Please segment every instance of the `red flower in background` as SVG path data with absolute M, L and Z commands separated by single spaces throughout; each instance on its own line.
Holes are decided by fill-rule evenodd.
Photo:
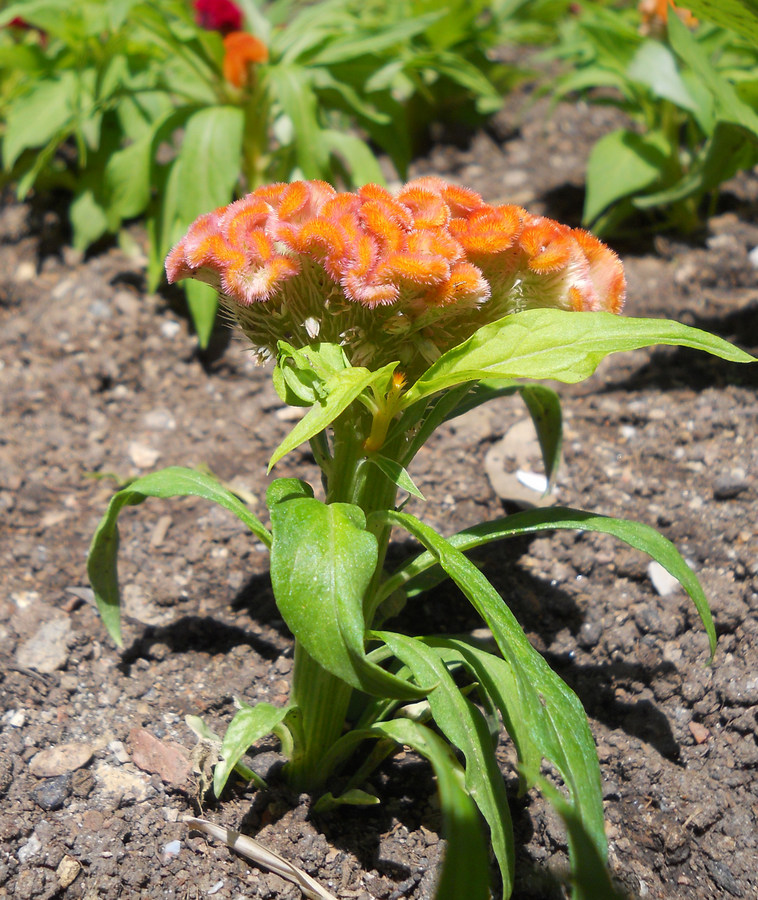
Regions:
M 203 29 L 219 31 L 223 34 L 241 30 L 243 19 L 241 9 L 231 0 L 194 0 L 194 6 L 196 17 L 196 21 Z

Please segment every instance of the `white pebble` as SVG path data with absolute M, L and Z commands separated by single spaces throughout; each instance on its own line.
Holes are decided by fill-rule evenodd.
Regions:
M 178 856 L 181 850 L 181 842 L 177 839 L 166 844 L 163 848 L 162 854 L 165 860 L 171 857 Z
M 647 573 L 656 591 L 660 596 L 665 597 L 671 595 L 679 586 L 678 580 L 656 561 L 651 561 L 648 566 Z
M 544 474 L 518 469 L 516 475 L 519 482 L 526 487 L 539 493 L 545 493 L 548 484 L 546 476 Z

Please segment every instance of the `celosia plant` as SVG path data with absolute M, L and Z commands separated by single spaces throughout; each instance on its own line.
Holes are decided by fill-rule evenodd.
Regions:
M 550 477 L 554 474 L 560 447 L 560 408 L 554 392 L 539 379 L 574 382 L 589 376 L 607 353 L 661 343 L 695 347 L 738 362 L 751 357 L 718 338 L 671 321 L 620 318 L 626 283 L 619 258 L 592 235 L 510 206 L 488 206 L 476 192 L 430 177 L 409 183 L 395 196 L 374 184 L 345 194 L 320 181 L 273 184 L 198 219 L 167 258 L 168 280 L 194 277 L 213 285 L 262 360 L 275 357 L 274 384 L 283 401 L 310 409 L 272 455 L 270 466 L 307 440 L 322 470 L 324 501 L 304 481 L 277 478 L 267 489 L 270 529 L 208 474 L 174 467 L 142 477 L 115 495 L 92 543 L 89 572 L 103 620 L 120 643 L 116 558 L 118 511 L 152 496 L 200 495 L 235 512 L 271 551 L 271 576 L 276 602 L 296 641 L 291 700 L 285 707 L 241 705 L 222 741 L 213 784 L 219 795 L 233 769 L 251 778 L 241 759 L 253 744 L 272 730 L 281 740 L 290 785 L 319 795 L 317 809 L 376 800 L 360 789 L 368 773 L 393 749 L 409 745 L 434 765 L 449 844 L 437 893 L 438 898 L 489 897 L 488 861 L 480 813 L 508 896 L 514 883 L 514 843 L 505 784 L 494 754 L 493 727 L 499 716 L 518 753 L 522 787 L 540 787 L 567 824 L 575 898 L 610 897 L 599 767 L 589 726 L 579 700 L 530 644 L 511 611 L 464 552 L 487 542 L 541 530 L 567 528 L 606 532 L 652 555 L 683 584 L 696 606 L 715 649 L 715 633 L 705 597 L 695 577 L 671 543 L 648 526 L 566 508 L 530 510 L 491 521 L 446 538 L 396 505 L 399 489 L 420 496 L 407 469 L 436 426 L 494 397 L 520 392 L 534 420 Z M 462 636 L 409 637 L 384 625 L 404 603 L 449 575 L 493 632 L 497 654 Z M 384 568 L 391 529 L 405 529 L 425 547 L 423 553 L 392 572 Z M 356 748 L 370 740 L 378 744 L 357 768 L 352 764 Z M 541 773 L 546 761 L 562 779 L 561 789 Z M 324 791 L 343 775 L 339 796 Z

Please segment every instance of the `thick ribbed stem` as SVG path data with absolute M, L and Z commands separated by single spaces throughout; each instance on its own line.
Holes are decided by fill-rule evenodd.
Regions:
M 287 767 L 287 776 L 291 786 L 300 791 L 316 791 L 330 774 L 323 766 L 324 756 L 342 734 L 353 689 L 326 670 L 308 655 L 301 645 L 295 642 L 292 700 L 300 712 L 300 723 L 293 728 L 294 753 Z M 334 423 L 333 455 L 326 471 L 326 498 L 328 503 L 343 502 L 358 505 L 367 515 L 376 510 L 394 508 L 397 486 L 377 468 L 366 461 L 364 445 L 370 422 L 354 416 Z M 390 530 L 387 526 L 377 526 L 373 531 L 378 543 L 378 557 L 376 570 L 365 599 L 365 608 L 372 616 L 375 609 L 373 597 L 380 582 Z
M 292 701 L 300 709 L 301 719 L 293 756 L 287 766 L 287 778 L 292 787 L 299 791 L 316 791 L 329 774 L 323 768 L 322 761 L 326 753 L 342 734 L 352 690 L 347 684 L 329 673 L 307 654 L 300 644 L 296 642 L 294 658 Z

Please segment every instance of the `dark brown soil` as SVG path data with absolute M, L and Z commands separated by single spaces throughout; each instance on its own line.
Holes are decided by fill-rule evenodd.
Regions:
M 212 352 L 201 357 L 175 298 L 145 294 L 141 261 L 110 247 L 81 260 L 69 248 L 55 207 L 20 205 L 7 200 L 0 216 L 0 380 L 3 386 L 0 443 L 0 898 L 295 898 L 300 892 L 188 829 L 179 819 L 197 810 L 195 791 L 182 763 L 155 775 L 140 754 L 150 735 L 190 750 L 195 742 L 184 715 L 199 715 L 220 732 L 234 713 L 233 697 L 282 703 L 287 696 L 292 646 L 271 599 L 265 552 L 233 516 L 198 501 L 151 501 L 122 515 L 121 575 L 127 613 L 123 654 L 111 645 L 93 608 L 85 571 L 87 545 L 117 481 L 166 465 L 203 465 L 262 501 L 267 457 L 291 425 L 265 370 L 256 369 L 241 342 L 219 331 Z M 717 660 L 707 668 L 706 638 L 682 590 L 653 585 L 645 557 L 602 536 L 559 534 L 499 547 L 483 557 L 487 572 L 519 616 L 531 639 L 584 700 L 602 762 L 611 866 L 620 883 L 636 898 L 758 898 L 758 483 L 758 368 L 734 366 L 683 349 L 628 353 L 608 360 L 588 383 L 561 390 L 565 414 L 565 458 L 558 484 L 559 502 L 651 523 L 672 539 L 698 573 L 711 601 L 720 638 Z M 209 819 L 246 831 L 308 871 L 340 898 L 429 898 L 441 849 L 433 780 L 418 759 L 400 755 L 375 777 L 383 806 L 310 818 L 308 801 L 275 788 L 261 795 L 237 786 L 204 808 Z M 628 314 L 670 317 L 713 330 L 756 353 L 758 336 L 758 174 L 729 183 L 720 212 L 697 239 L 660 238 L 620 247 L 630 278 Z M 566 105 L 550 120 L 539 103 L 520 122 L 512 112 L 500 118 L 500 139 L 480 133 L 465 150 L 439 144 L 413 173 L 440 173 L 479 190 L 491 202 L 509 200 L 575 224 L 580 209 L 582 171 L 590 144 L 608 125 L 608 110 Z M 443 429 L 419 457 L 412 474 L 430 501 L 411 508 L 446 533 L 504 513 L 485 471 L 487 453 L 526 413 L 514 399 L 475 412 Z M 565 869 L 565 838 L 558 820 L 535 794 L 520 800 L 512 795 L 519 842 L 517 898 L 563 897 L 555 875 Z M 452 591 L 443 589 L 413 610 L 413 628 L 477 627 Z M 293 453 L 278 471 L 316 479 L 315 466 L 305 451 Z M 502 747 L 506 776 L 512 782 L 509 748 Z M 257 761 L 263 769 L 276 760 L 269 752 Z M 59 747 L 52 760 L 38 753 Z

